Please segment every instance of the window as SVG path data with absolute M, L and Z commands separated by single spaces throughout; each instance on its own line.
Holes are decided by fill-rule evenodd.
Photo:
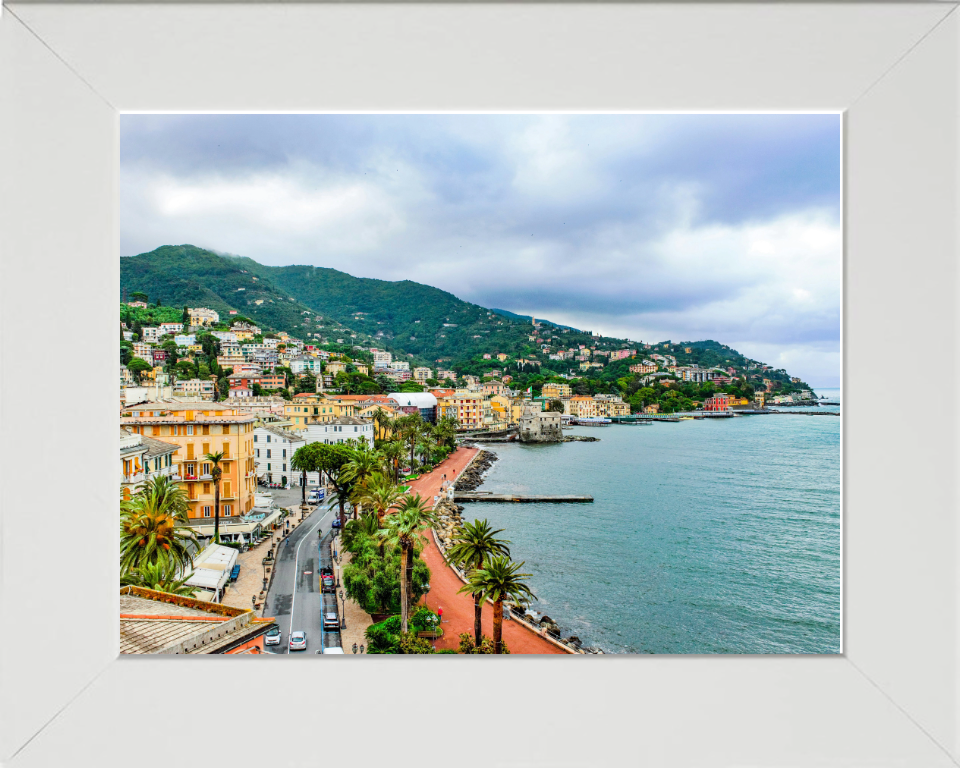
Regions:
M 272 466 L 269 462 L 268 464 L 268 471 L 270 471 L 272 470 Z
M 210 433 L 210 429 L 209 425 L 203 425 L 202 429 L 203 435 L 209 435 Z
M 271 449 L 267 449 L 267 458 L 271 458 Z
M 203 493 L 207 496 L 210 492 L 210 483 L 206 481 L 203 485 Z
M 204 463 L 202 466 L 202 474 L 206 475 L 211 474 L 211 464 L 209 463 Z
M 258 447 L 256 450 L 256 458 L 260 458 L 260 451 Z
M 207 518 L 211 517 L 211 507 L 209 506 L 204 506 L 203 509 L 203 516 Z
M 258 435 L 255 434 L 254 437 L 254 442 L 258 442 Z
M 284 458 L 286 458 L 287 454 L 287 453 L 286 449 L 283 449 L 282 456 Z
M 267 437 L 267 442 L 270 443 L 271 441 L 271 437 L 269 434 Z
M 232 505 L 227 504 L 222 506 L 224 516 L 231 516 L 232 514 Z
M 187 425 L 186 430 L 186 434 L 189 435 L 193 435 L 194 433 L 194 429 L 193 425 Z

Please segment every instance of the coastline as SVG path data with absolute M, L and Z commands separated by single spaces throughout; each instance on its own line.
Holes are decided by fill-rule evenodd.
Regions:
M 523 615 L 510 611 L 510 620 L 518 622 L 568 653 L 604 655 L 608 652 L 599 646 L 584 647 L 576 635 L 565 638 L 560 637 L 561 627 L 552 617 L 542 614 L 538 617 L 536 613 L 528 609 Z M 459 480 L 453 484 L 457 491 L 472 491 L 482 486 L 494 463 L 500 459 L 499 455 L 484 448 L 478 448 L 477 452 L 460 473 L 462 478 L 476 463 L 487 462 L 479 475 L 473 475 L 461 488 Z M 456 519 L 459 519 L 464 507 L 450 501 L 443 505 L 445 509 L 455 508 Z M 465 584 L 467 576 L 449 563 L 447 567 L 454 571 Z M 445 543 L 434 530 L 435 540 L 442 553 Z M 509 612 L 505 610 L 505 618 Z M 504 531 L 509 535 L 509 530 Z
M 464 585 L 457 572 L 448 564 L 433 535 L 428 535 L 421 555 L 431 571 L 431 588 L 422 601 L 433 610 L 443 609 L 442 622 L 443 636 L 436 641 L 436 649 L 456 649 L 459 644 L 459 634 L 463 632 L 473 633 L 474 609 L 473 598 L 458 591 Z M 523 622 L 511 618 L 503 622 L 503 638 L 512 654 L 559 654 L 576 652 L 559 645 Z M 411 490 L 429 499 L 439 497 L 443 475 L 454 473 L 457 478 L 475 459 L 481 450 L 474 448 L 459 448 L 435 469 L 411 483 Z M 482 630 L 487 636 L 492 637 L 492 610 L 484 610 L 482 618 Z

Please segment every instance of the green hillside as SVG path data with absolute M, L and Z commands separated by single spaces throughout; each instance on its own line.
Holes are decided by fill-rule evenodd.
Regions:
M 714 340 L 646 345 L 624 339 L 591 336 L 589 332 L 560 326 L 538 317 L 539 330 L 532 325 L 531 318 L 462 301 L 449 292 L 410 281 L 389 281 L 355 277 L 336 269 L 307 266 L 269 267 L 245 257 L 220 255 L 194 246 L 164 246 L 148 253 L 121 259 L 121 290 L 146 292 L 153 304 L 158 298 L 165 307 L 206 306 L 219 311 L 225 320 L 232 308 L 268 330 L 282 330 L 304 340 L 382 347 L 413 363 L 453 369 L 462 374 L 482 375 L 494 367 L 508 370 L 520 385 L 537 387 L 545 380 L 579 369 L 579 361 L 550 359 L 540 345 L 549 344 L 550 353 L 583 345 L 603 352 L 628 347 L 637 348 L 638 358 L 609 361 L 607 357 L 595 356 L 605 367 L 584 372 L 578 387 L 584 393 L 619 391 L 631 396 L 643 387 L 638 377 L 629 371 L 629 366 L 655 354 L 675 357 L 678 365 L 696 364 L 704 368 L 717 367 L 747 378 L 739 392 L 749 396 L 765 378 L 775 382 L 777 392 L 785 393 L 810 388 L 803 382 L 794 382 L 784 370 L 763 370 L 763 365 Z M 483 360 L 483 354 L 507 353 L 509 361 Z M 517 358 L 534 358 L 539 364 L 517 369 Z M 688 395 L 695 397 L 699 391 L 695 386 Z

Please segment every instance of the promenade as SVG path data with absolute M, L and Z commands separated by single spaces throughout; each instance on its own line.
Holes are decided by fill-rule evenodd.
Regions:
M 457 592 L 464 585 L 453 570 L 448 567 L 434 541 L 431 533 L 426 532 L 427 539 L 422 556 L 431 571 L 430 591 L 423 601 L 434 611 L 442 608 L 442 626 L 444 634 L 436 643 L 437 649 L 457 648 L 459 644 L 459 634 L 463 632 L 473 633 L 474 621 L 474 604 L 471 596 Z M 479 449 L 460 447 L 439 466 L 410 484 L 412 493 L 418 493 L 432 505 L 434 496 L 439 495 L 443 476 L 450 482 L 454 482 Z M 503 637 L 511 653 L 530 654 L 565 654 L 563 650 L 518 622 L 505 620 L 503 624 Z M 485 636 L 492 638 L 492 605 L 488 603 L 483 606 L 482 631 Z M 509 530 L 503 536 L 509 539 Z

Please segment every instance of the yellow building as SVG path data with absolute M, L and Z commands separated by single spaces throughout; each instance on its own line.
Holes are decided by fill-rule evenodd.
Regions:
M 230 329 L 235 335 L 235 337 L 238 342 L 252 340 L 254 339 L 255 335 L 252 331 L 248 330 L 238 330 Z
M 569 403 L 569 411 L 571 416 L 580 417 L 598 417 L 597 403 L 592 397 L 586 396 L 575 396 L 570 398 Z
M 546 398 L 556 399 L 559 398 L 570 397 L 572 393 L 570 385 L 566 383 L 545 383 L 542 388 L 542 396 Z
M 438 397 L 437 414 L 438 418 L 445 417 L 452 417 L 457 419 L 460 430 L 471 429 L 478 429 L 484 427 L 485 410 L 492 420 L 491 403 L 485 400 L 484 393 L 461 389 L 457 389 L 453 393 L 442 398 Z
M 327 362 L 324 369 L 324 373 L 331 375 L 335 375 L 341 372 L 346 372 L 346 364 L 342 362 Z
M 188 308 L 188 312 L 191 326 L 205 326 L 214 325 L 219 322 L 219 314 L 212 309 L 196 307 L 198 308 Z
M 504 353 L 499 353 L 495 357 L 500 361 L 504 361 L 508 359 L 509 355 L 508 355 Z
M 291 424 L 290 429 L 294 431 L 303 431 L 308 425 L 326 423 L 342 416 L 357 417 L 357 402 L 353 400 L 341 400 L 335 397 L 329 397 L 319 394 L 304 394 L 294 395 L 294 401 L 284 405 L 284 416 Z
M 221 517 L 241 516 L 253 508 L 256 485 L 256 472 L 253 443 L 255 416 L 242 414 L 239 410 L 218 404 L 205 402 L 188 403 L 156 402 L 127 407 L 121 411 L 121 426 L 134 433 L 156 438 L 179 447 L 175 458 L 178 476 L 185 486 L 190 503 L 190 521 L 207 522 L 214 516 L 214 487 L 211 462 L 204 460 L 205 454 L 222 452 L 220 489 Z

